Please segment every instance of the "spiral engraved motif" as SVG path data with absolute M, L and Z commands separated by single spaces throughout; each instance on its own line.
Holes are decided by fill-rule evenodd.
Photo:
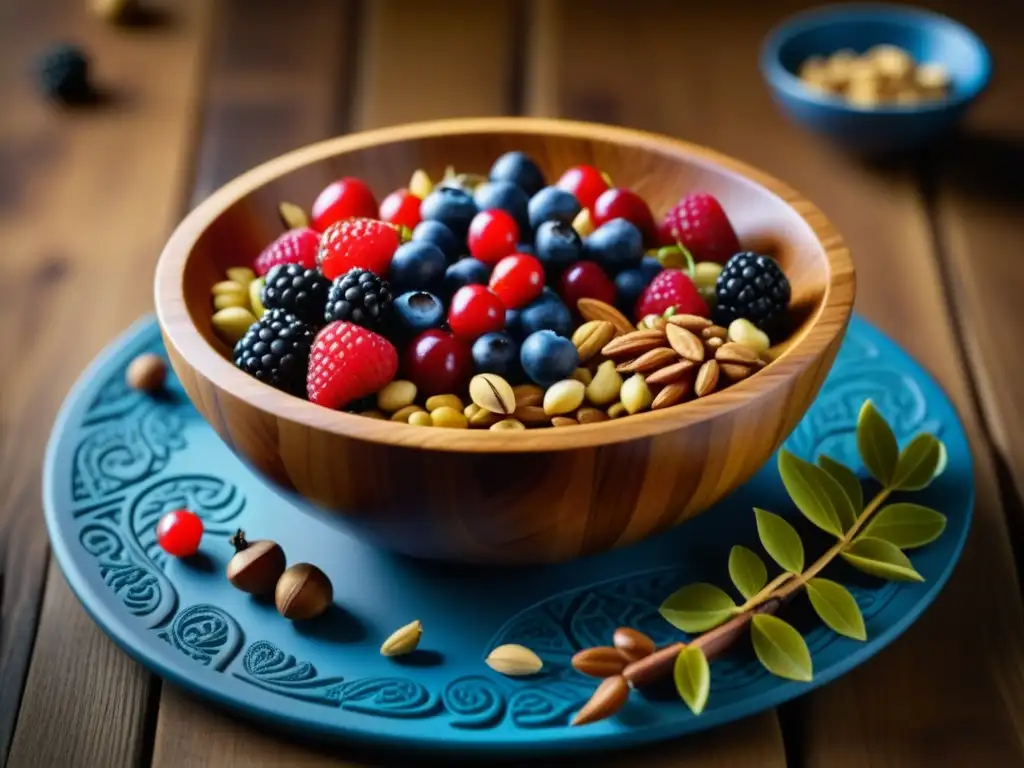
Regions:
M 370 714 L 402 718 L 417 718 L 432 714 L 437 708 L 437 700 L 424 686 L 410 679 L 384 677 L 358 680 L 345 684 L 337 693 L 342 707 L 349 710 Z
M 161 638 L 196 661 L 219 670 L 223 669 L 235 655 L 242 640 L 241 629 L 233 618 L 221 609 L 211 605 L 201 604 L 186 608 L 176 616 L 169 629 L 158 634 Z
M 462 728 L 486 728 L 497 724 L 504 717 L 506 705 L 505 696 L 501 689 L 489 679 L 483 677 L 471 676 L 456 679 L 448 684 L 442 694 L 442 701 L 446 710 L 456 717 L 450 722 L 453 727 Z

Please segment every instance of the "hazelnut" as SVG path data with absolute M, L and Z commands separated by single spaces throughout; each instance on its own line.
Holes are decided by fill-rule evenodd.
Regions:
M 282 574 L 276 585 L 275 594 L 275 603 L 278 611 L 282 616 L 291 620 L 301 620 L 314 618 L 324 613 L 333 601 L 333 589 L 330 581 L 324 572 L 312 564 L 300 563 L 287 568 Z
M 276 542 L 265 540 L 250 542 L 246 540 L 244 532 L 240 528 L 230 540 L 236 552 L 227 565 L 226 574 L 232 585 L 244 592 L 255 595 L 263 595 L 273 592 L 286 567 L 286 560 L 283 550 Z
M 129 386 L 134 389 L 147 392 L 157 392 L 163 387 L 166 377 L 166 365 L 161 357 L 153 353 L 146 353 L 133 358 L 126 371 L 126 381 Z

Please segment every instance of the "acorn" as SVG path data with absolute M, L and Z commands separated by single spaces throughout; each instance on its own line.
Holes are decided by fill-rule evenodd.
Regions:
M 275 542 L 268 540 L 249 542 L 246 538 L 243 530 L 239 529 L 229 541 L 235 548 L 236 552 L 228 563 L 226 570 L 227 578 L 237 588 L 252 595 L 264 595 L 273 592 L 286 567 L 286 559 L 282 548 Z
M 323 571 L 310 563 L 299 563 L 286 569 L 277 582 L 275 593 L 275 602 L 278 612 L 284 617 L 291 620 L 302 620 L 314 618 L 324 613 L 333 602 L 333 590 L 331 582 Z

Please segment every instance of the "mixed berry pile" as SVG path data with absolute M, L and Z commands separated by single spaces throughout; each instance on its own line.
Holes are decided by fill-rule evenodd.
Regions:
M 768 256 L 744 251 L 723 208 L 713 196 L 699 191 L 687 194 L 658 222 L 644 199 L 587 164 L 570 168 L 550 186 L 535 161 L 519 151 L 498 157 L 487 177 L 449 172 L 436 184 L 420 169 L 408 184 L 378 202 L 368 185 L 356 178 L 341 178 L 319 193 L 308 216 L 294 204 L 281 204 L 287 230 L 256 256 L 250 267 L 233 268 L 213 289 L 214 327 L 234 348 L 234 364 L 264 383 L 322 406 L 428 426 L 512 428 L 585 423 L 676 404 L 750 375 L 770 360 L 770 340 L 784 334 L 791 287 L 779 266 Z

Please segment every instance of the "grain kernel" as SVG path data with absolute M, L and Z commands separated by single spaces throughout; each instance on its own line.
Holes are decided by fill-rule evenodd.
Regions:
M 414 413 L 423 411 L 423 408 L 415 404 L 411 404 L 397 410 L 390 416 L 390 420 L 399 422 L 408 423 L 409 417 Z
M 256 318 L 249 309 L 242 307 L 228 307 L 214 313 L 211 320 L 213 326 L 222 340 L 232 345 L 242 338 L 252 323 L 256 322 Z
M 598 368 L 591 383 L 586 386 L 586 397 L 591 404 L 598 406 L 607 406 L 619 399 L 619 394 L 622 384 L 622 378 L 616 369 L 615 361 L 604 361 Z
M 574 379 L 567 379 L 554 383 L 545 393 L 543 403 L 544 410 L 548 415 L 555 416 L 575 411 L 582 404 L 585 394 L 586 388 L 583 383 Z
M 482 427 L 488 427 L 492 425 L 503 418 L 501 414 L 496 414 L 480 407 L 473 402 L 463 410 L 463 414 L 468 420 L 470 426 L 475 428 Z
M 233 267 L 226 270 L 226 274 L 229 280 L 236 282 L 244 288 L 247 288 L 251 282 L 256 279 L 254 271 L 247 267 Z
M 422 169 L 417 169 L 412 175 L 408 188 L 411 194 L 421 199 L 425 199 L 432 191 L 434 185 L 426 171 Z
M 506 418 L 491 425 L 489 429 L 493 431 L 524 430 L 526 429 L 525 425 L 521 422 L 514 418 Z
M 581 382 L 584 386 L 589 385 L 592 381 L 593 375 L 589 369 L 585 368 L 578 368 L 572 373 L 571 378 Z
M 247 288 L 243 285 L 233 280 L 225 280 L 214 284 L 211 289 L 211 294 L 215 296 L 219 295 L 245 293 Z
M 447 406 L 459 411 L 464 411 L 464 406 L 462 401 L 458 396 L 451 394 L 444 394 L 442 395 L 435 395 L 428 398 L 425 403 L 425 407 L 427 411 L 432 412 L 438 408 Z
M 287 202 L 283 202 L 279 204 L 278 211 L 282 224 L 287 229 L 296 229 L 308 226 L 309 222 L 306 212 L 299 206 L 293 203 Z
M 377 393 L 377 405 L 384 412 L 395 412 L 413 403 L 416 399 L 417 389 L 413 382 L 405 380 L 394 380 Z
M 265 284 L 265 277 L 259 277 L 251 282 L 248 287 L 250 305 L 254 314 L 257 318 L 261 318 L 265 313 L 265 309 L 262 303 L 261 297 L 263 288 Z
M 581 238 L 585 238 L 593 232 L 595 228 L 589 209 L 583 208 L 574 219 L 572 223 L 573 229 L 578 233 Z
M 469 421 L 464 414 L 453 408 L 447 406 L 443 406 L 431 412 L 432 425 L 436 427 L 465 429 L 469 427 Z
M 635 374 L 623 383 L 621 389 L 621 396 L 622 402 L 628 413 L 632 415 L 648 408 L 652 402 L 652 394 L 642 374 Z
M 609 419 L 616 419 L 627 415 L 627 410 L 622 402 L 617 402 L 610 406 L 607 412 Z
M 428 427 L 433 426 L 433 420 L 431 415 L 424 411 L 416 411 L 409 415 L 407 424 L 418 426 L 423 426 Z
M 767 351 L 771 345 L 766 333 L 755 326 L 750 320 L 743 318 L 735 319 L 729 326 L 727 337 L 731 341 L 739 344 L 753 351 L 759 355 Z
M 213 305 L 215 310 L 220 310 L 232 307 L 249 308 L 249 300 L 247 295 L 242 292 L 237 293 L 224 293 L 213 296 Z

